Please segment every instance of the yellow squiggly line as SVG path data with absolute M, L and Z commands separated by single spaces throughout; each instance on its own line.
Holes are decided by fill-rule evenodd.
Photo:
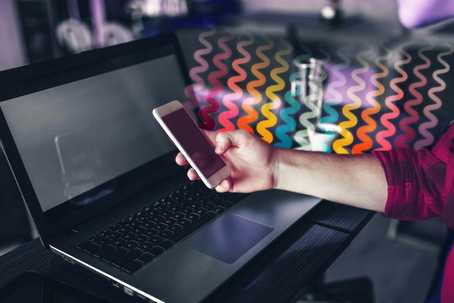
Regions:
M 272 49 L 274 45 L 273 41 L 269 39 L 266 39 L 266 44 L 259 46 L 256 51 L 256 54 L 261 61 L 256 63 L 252 66 L 252 74 L 258 79 L 252 81 L 248 83 L 246 88 L 250 96 L 243 102 L 242 107 L 246 115 L 238 119 L 237 124 L 238 128 L 242 128 L 251 133 L 255 132 L 254 131 L 250 124 L 258 119 L 258 113 L 253 106 L 262 102 L 263 98 L 261 93 L 256 89 L 266 84 L 266 78 L 264 74 L 259 70 L 261 70 L 269 66 L 270 62 L 269 58 L 266 56 L 265 51 L 268 51 Z
M 281 98 L 275 92 L 282 91 L 285 87 L 286 83 L 279 75 L 289 70 L 288 62 L 282 57 L 289 55 L 291 51 L 291 49 L 287 44 L 287 48 L 279 51 L 275 55 L 275 60 L 282 66 L 272 69 L 271 73 L 271 77 L 275 82 L 276 84 L 270 86 L 266 89 L 265 93 L 267 97 L 272 101 L 265 104 L 261 107 L 261 111 L 263 115 L 266 119 L 258 123 L 256 128 L 258 133 L 262 138 L 265 142 L 272 143 L 274 138 L 272 133 L 268 129 L 276 125 L 277 123 L 277 116 L 271 111 L 277 109 L 281 106 L 282 102 Z
M 341 154 L 348 154 L 349 152 L 345 147 L 353 143 L 354 139 L 352 134 L 349 129 L 357 125 L 358 119 L 352 111 L 357 109 L 361 107 L 362 102 L 361 98 L 356 94 L 366 88 L 366 82 L 362 79 L 361 79 L 360 75 L 368 71 L 369 65 L 363 56 L 364 56 L 364 53 L 357 55 L 357 60 L 363 67 L 355 69 L 352 73 L 352 78 L 358 84 L 347 89 L 347 96 L 354 102 L 351 104 L 347 104 L 342 108 L 342 112 L 347 119 L 347 120 L 339 124 L 340 130 L 340 134 L 342 138 L 337 139 L 333 144 L 333 148 L 336 153 Z

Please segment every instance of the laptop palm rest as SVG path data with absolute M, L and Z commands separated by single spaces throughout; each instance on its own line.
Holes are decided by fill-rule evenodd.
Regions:
M 204 228 L 203 228 L 193 236 L 192 241 L 193 248 L 200 252 L 229 264 L 233 263 L 273 230 L 271 227 L 257 223 L 233 214 L 226 214 Z

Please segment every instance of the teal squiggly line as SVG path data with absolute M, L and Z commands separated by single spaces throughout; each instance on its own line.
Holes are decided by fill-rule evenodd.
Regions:
M 301 109 L 301 105 L 298 101 L 293 94 L 291 90 L 286 92 L 284 97 L 285 101 L 291 106 L 282 110 L 280 115 L 285 124 L 277 127 L 276 132 L 276 136 L 282 140 L 273 145 L 277 147 L 287 148 L 291 148 L 293 144 L 291 137 L 287 134 L 294 132 L 296 128 L 295 118 L 289 116 L 295 114 Z M 294 72 L 290 77 L 290 83 L 296 81 L 298 75 Z M 297 95 L 299 93 L 297 90 Z
M 330 103 L 330 100 L 338 97 L 332 96 L 338 92 L 333 92 L 333 86 L 331 81 L 327 86 L 326 91 L 326 97 L 322 109 L 323 110 L 321 120 L 320 118 L 320 123 L 327 124 L 335 123 L 338 120 L 339 116 L 338 112 L 335 109 Z M 332 76 L 331 66 L 329 65 L 331 61 L 331 55 L 320 46 L 319 50 L 321 54 L 325 57 L 321 59 L 325 61 L 325 70 L 328 75 L 328 79 L 331 79 L 333 75 Z M 323 112 L 327 114 L 328 115 L 323 115 Z

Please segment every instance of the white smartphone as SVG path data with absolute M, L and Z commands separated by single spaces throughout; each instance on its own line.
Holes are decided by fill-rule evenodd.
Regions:
M 173 101 L 153 109 L 153 115 L 170 138 L 197 173 L 208 188 L 213 188 L 229 176 L 229 170 L 222 158 L 214 152 L 214 147 L 211 143 L 208 138 L 197 125 L 186 110 L 181 102 L 177 101 Z

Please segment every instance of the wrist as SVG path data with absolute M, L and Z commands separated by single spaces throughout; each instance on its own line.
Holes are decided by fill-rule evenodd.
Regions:
M 282 150 L 278 148 L 272 148 L 271 159 L 271 178 L 272 182 L 271 189 L 278 189 L 279 187 L 280 174 L 281 158 Z

